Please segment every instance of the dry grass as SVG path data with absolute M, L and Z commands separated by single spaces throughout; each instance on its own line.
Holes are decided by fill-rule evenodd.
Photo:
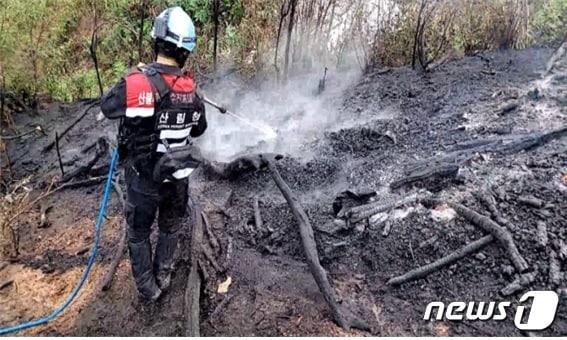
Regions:
M 19 241 L 16 223 L 17 218 L 24 213 L 29 211 L 37 202 L 54 192 L 53 187 L 54 181 L 52 181 L 47 190 L 36 197 L 32 200 L 30 198 L 32 191 L 30 184 L 31 176 L 15 183 L 9 191 L 0 198 L 0 258 L 9 259 L 14 259 L 18 257 L 19 253 Z

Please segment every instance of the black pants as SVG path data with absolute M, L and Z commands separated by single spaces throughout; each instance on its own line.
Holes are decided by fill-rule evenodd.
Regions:
M 169 275 L 173 271 L 174 255 L 177 244 L 177 231 L 184 225 L 188 223 L 188 180 L 160 183 L 156 182 L 150 177 L 139 174 L 131 167 L 127 167 L 125 173 L 127 188 L 127 194 L 125 214 L 128 226 L 128 242 L 133 274 L 137 288 L 141 295 L 147 298 L 153 299 L 160 295 L 160 289 L 166 289 L 169 285 Z M 153 256 L 149 237 L 156 214 L 158 215 L 159 236 Z
M 126 167 L 125 176 L 127 187 L 127 197 L 125 214 L 129 230 L 129 240 L 135 242 L 139 242 L 148 238 L 151 232 L 151 227 L 158 213 L 158 225 L 160 232 L 171 234 L 179 230 L 187 222 L 188 214 L 187 201 L 188 203 L 188 180 L 185 179 L 173 182 L 157 183 L 152 178 L 137 174 L 131 167 Z

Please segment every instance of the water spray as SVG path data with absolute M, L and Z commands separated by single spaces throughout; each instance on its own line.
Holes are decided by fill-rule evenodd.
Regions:
M 202 95 L 202 98 L 204 102 L 214 107 L 218 110 L 223 114 L 227 114 L 237 119 L 243 123 L 261 132 L 269 139 L 273 139 L 277 137 L 277 134 L 275 130 L 269 126 L 265 124 L 257 122 L 253 122 L 249 120 L 243 116 L 235 113 L 226 109 L 226 108 L 219 104 Z

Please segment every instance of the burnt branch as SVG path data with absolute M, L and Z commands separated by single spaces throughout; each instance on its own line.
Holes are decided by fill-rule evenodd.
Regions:
M 91 101 L 91 102 L 77 118 L 60 133 L 58 135 L 59 139 L 60 139 L 64 136 L 75 126 L 84 118 L 85 118 L 91 109 L 99 105 L 99 100 L 93 100 L 95 101 Z M 54 139 L 52 142 L 51 142 L 43 148 L 42 152 L 46 152 L 50 150 L 55 146 L 56 142 Z
M 495 222 L 487 217 L 476 212 L 462 205 L 453 203 L 448 203 L 458 214 L 462 216 L 474 225 L 479 227 L 485 231 L 491 233 L 501 244 L 507 252 L 510 259 L 517 270 L 521 273 L 526 271 L 529 267 L 527 263 L 518 250 L 510 233 Z
M 487 191 L 480 191 L 475 194 L 476 198 L 487 208 L 495 222 L 503 226 L 508 227 L 511 231 L 516 229 L 514 225 L 512 225 L 510 221 L 504 218 L 496 206 L 496 202 L 493 195 Z
M 459 170 L 459 166 L 452 164 L 444 164 L 446 163 L 413 170 L 405 177 L 401 179 L 395 181 L 390 184 L 391 189 L 396 189 L 406 185 L 410 184 L 427 179 L 432 178 L 455 178 L 457 175 Z
M 204 225 L 204 229 L 211 245 L 215 251 L 221 248 L 218 241 L 216 237 L 213 232 L 207 216 L 205 212 L 203 210 L 201 213 Z
M 385 203 L 381 202 L 375 202 L 360 206 L 351 208 L 344 212 L 344 217 L 351 223 L 355 223 L 360 221 L 373 215 L 391 210 L 404 205 L 417 203 L 417 202 L 426 197 L 430 197 L 428 193 L 422 194 L 413 194 L 394 202 Z
M 343 329 L 348 330 L 352 327 L 364 330 L 369 330 L 367 323 L 355 315 L 343 304 L 337 298 L 335 292 L 328 279 L 326 272 L 320 263 L 319 257 L 314 237 L 313 229 L 306 214 L 297 199 L 281 176 L 277 168 L 271 161 L 267 163 L 273 179 L 285 198 L 297 221 L 305 255 L 308 264 L 311 272 L 319 288 L 330 308 L 333 315 L 334 319 Z
M 111 265 L 102 282 L 101 289 L 102 291 L 106 291 L 110 289 L 116 271 L 122 257 L 125 251 L 127 242 L 127 224 L 125 219 L 122 224 L 120 239 L 115 252 L 111 261 Z M 124 211 L 126 204 L 125 197 L 122 189 L 118 183 L 118 178 L 112 183 L 113 187 L 117 194 L 122 206 L 122 210 Z
M 506 251 L 514 267 L 521 273 L 525 272 L 529 267 L 527 263 L 518 250 L 510 233 L 505 229 L 489 218 L 460 204 L 449 202 L 447 204 L 457 212 L 461 216 L 474 225 L 491 234 L 503 247 Z M 444 203 L 435 199 L 426 200 L 427 204 L 436 205 Z
M 412 270 L 402 275 L 392 278 L 386 283 L 391 286 L 397 286 L 407 282 L 423 278 L 436 271 L 444 267 L 448 266 L 469 255 L 475 253 L 494 241 L 494 237 L 491 234 L 472 242 L 464 247 L 457 250 L 429 264 Z
M 528 134 L 497 138 L 492 138 L 479 140 L 475 140 L 459 145 L 452 151 L 443 155 L 429 158 L 415 163 L 410 166 L 406 169 L 406 173 L 411 173 L 421 169 L 434 168 L 441 164 L 452 164 L 458 166 L 462 165 L 479 153 L 492 153 L 506 155 L 511 155 L 526 150 L 531 150 L 544 145 L 554 140 L 560 139 L 567 136 L 567 126 L 559 129 L 546 132 L 533 132 Z
M 89 49 L 91 57 L 93 61 L 97 78 L 98 85 L 99 89 L 100 97 L 102 97 L 103 93 L 103 88 L 101 79 L 96 51 L 98 43 L 97 30 L 98 32 L 98 11 L 96 5 L 96 0 L 93 4 L 94 16 L 93 31 L 91 37 L 91 41 Z
M 57 132 L 56 131 L 55 140 L 56 150 L 58 158 L 58 161 L 62 177 L 65 177 L 65 173 L 63 164 L 60 151 L 59 142 L 59 136 Z

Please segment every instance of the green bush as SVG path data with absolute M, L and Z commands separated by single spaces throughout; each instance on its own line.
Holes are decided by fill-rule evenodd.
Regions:
M 554 44 L 567 38 L 567 0 L 548 0 L 544 5 L 535 15 L 535 18 L 532 24 L 533 29 L 536 35 L 536 40 L 540 41 L 545 44 Z
M 33 100 L 37 93 L 47 94 L 57 100 L 70 101 L 85 97 L 98 96 L 98 83 L 89 51 L 93 29 L 96 24 L 98 41 L 97 52 L 103 87 L 107 88 L 118 80 L 128 69 L 140 62 L 150 62 L 153 56 L 150 34 L 153 18 L 168 6 L 179 5 L 189 13 L 197 26 L 198 44 L 190 65 L 202 72 L 209 72 L 212 66 L 213 26 L 212 0 L 3 0 L 0 6 L 0 77 L 8 90 Z M 520 48 L 535 43 L 552 44 L 564 38 L 567 24 L 567 0 L 534 0 L 520 1 L 498 0 L 483 1 L 473 0 L 429 0 L 429 4 L 434 6 L 425 35 L 426 46 L 438 46 L 439 36 L 446 25 L 451 25 L 447 31 L 448 47 L 469 54 L 477 50 L 497 48 Z M 273 72 L 273 50 L 282 1 L 238 0 L 221 0 L 218 55 L 219 62 L 235 64 L 245 75 L 253 75 L 259 70 Z M 411 62 L 413 40 L 420 1 L 393 0 L 397 7 L 391 20 L 375 38 L 372 58 L 377 64 L 402 65 Z M 319 42 L 320 53 L 328 53 L 327 60 L 331 60 L 350 48 L 346 43 L 336 51 L 326 51 L 325 42 Z M 142 30 L 142 52 L 138 55 L 140 17 L 143 9 L 146 18 Z M 302 14 L 309 8 L 307 0 L 300 0 Z M 296 40 L 291 48 L 301 50 L 301 39 Z M 303 17 L 297 20 L 299 30 L 306 28 L 298 23 L 309 21 Z M 435 57 L 432 50 L 428 50 L 427 57 Z M 288 22 L 284 21 L 284 33 Z M 346 35 L 344 41 L 352 40 Z
M 89 49 L 95 23 L 93 18 L 97 12 L 97 54 L 103 86 L 107 88 L 125 74 L 129 67 L 135 66 L 139 62 L 150 62 L 153 55 L 150 34 L 153 18 L 168 6 L 179 5 L 190 13 L 197 27 L 199 43 L 194 58 L 202 69 L 206 69 L 210 63 L 212 46 L 212 0 L 160 0 L 156 1 L 130 0 L 37 0 L 33 1 L 19 0 L 4 0 L 0 13 L 0 76 L 4 78 L 6 87 L 12 91 L 24 94 L 28 97 L 37 93 L 45 93 L 57 100 L 71 101 L 86 97 L 98 96 L 98 85 Z M 223 0 L 219 38 L 219 46 L 230 55 L 236 48 L 244 48 L 238 26 L 245 14 L 242 0 Z M 138 57 L 138 39 L 141 8 L 143 4 L 146 17 L 143 28 L 142 55 Z

